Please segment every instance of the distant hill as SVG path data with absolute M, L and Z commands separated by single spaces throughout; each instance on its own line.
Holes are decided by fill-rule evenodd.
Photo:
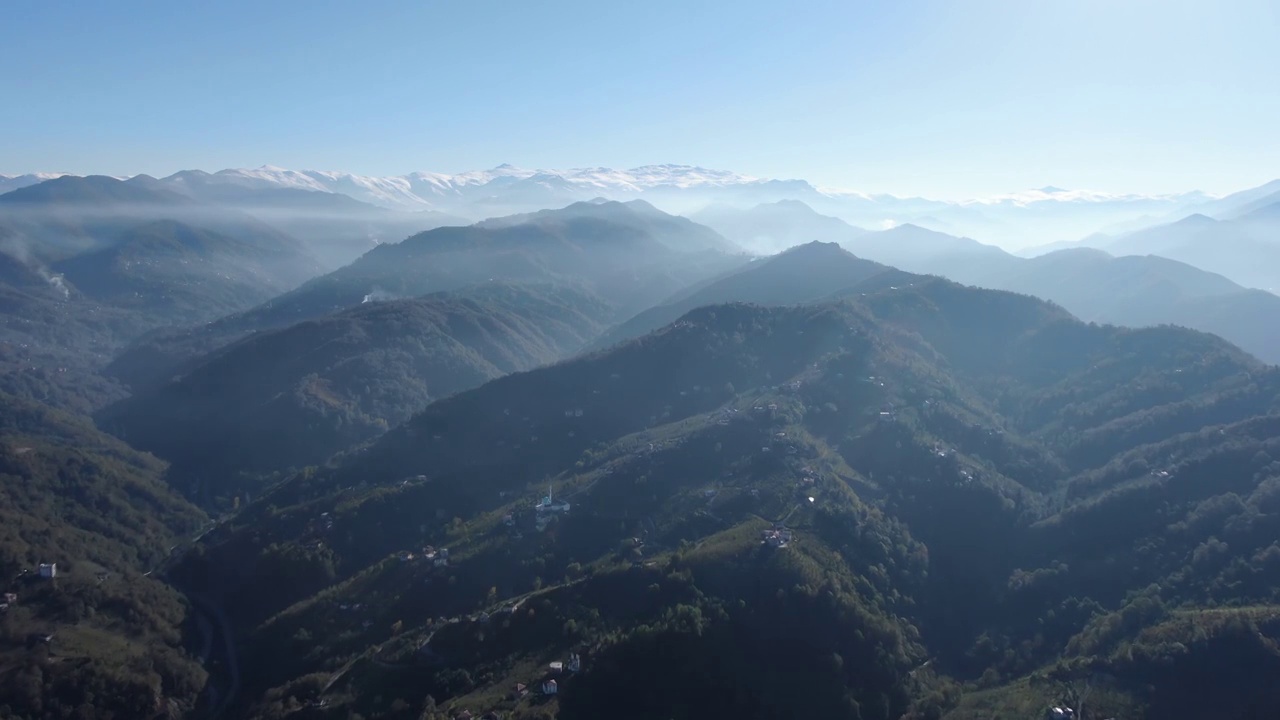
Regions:
M 175 463 L 173 475 L 187 482 L 205 480 L 205 496 L 228 499 L 237 489 L 229 476 L 238 471 L 261 472 L 321 463 L 335 452 L 375 437 L 433 401 L 497 377 L 550 363 L 583 346 L 601 330 L 610 309 L 597 299 L 561 287 L 487 285 L 412 299 L 370 302 L 329 316 L 254 335 L 199 360 L 187 374 L 108 408 L 99 415 L 100 423 L 122 437 Z
M 1280 332 L 1269 319 L 1280 305 L 1280 296 L 1247 289 L 1222 276 L 1174 259 L 1152 255 L 1113 256 L 1097 249 L 1075 248 L 1051 252 L 1031 258 L 1018 258 L 991 246 L 914 227 L 904 226 L 863 236 L 847 247 L 860 256 L 913 272 L 943 276 L 959 282 L 1029 294 L 1058 303 L 1081 319 L 1137 327 L 1171 323 L 1218 334 L 1270 363 L 1280 363 Z M 1182 221 L 1188 227 L 1215 227 L 1217 221 L 1200 216 Z M 1134 246 L 1139 251 L 1168 250 L 1164 245 Z
M 1262 185 L 1233 193 L 1221 198 L 1195 205 L 1191 208 L 1195 213 L 1209 216 L 1218 219 L 1232 219 L 1264 205 L 1269 204 L 1268 199 L 1272 202 L 1280 198 L 1280 179 L 1276 179 Z
M 764 254 L 772 254 L 794 246 L 814 241 L 832 243 L 847 244 L 868 231 L 853 226 L 838 218 L 819 214 L 803 202 L 796 200 L 782 200 L 772 203 L 763 203 L 747 209 L 724 205 L 712 205 L 688 216 L 693 220 L 713 228 L 739 246 L 753 252 Z
M 785 717 L 974 718 L 998 705 L 1002 718 L 1038 713 L 1088 682 L 1093 714 L 1132 716 L 1152 708 L 1178 720 L 1199 717 L 1207 706 L 1280 708 L 1265 678 L 1278 665 L 1273 643 L 1280 638 L 1274 576 L 1280 374 L 1212 335 L 1171 327 L 1132 330 L 1081 323 L 1056 306 L 1029 297 L 925 279 L 824 304 L 782 308 L 722 304 L 695 309 L 663 329 L 606 351 L 500 379 L 436 402 L 365 449 L 280 482 L 185 558 L 174 574 L 209 588 L 246 633 L 246 717 L 280 718 L 285 696 L 372 715 L 415 692 L 431 700 L 397 705 L 407 713 L 550 713 L 563 717 L 692 717 L 729 706 L 752 718 L 766 705 Z M 663 691 L 616 702 L 636 678 L 652 678 Z M 1258 662 L 1231 672 L 1195 672 L 1233 661 L 1241 651 Z M 581 672 L 548 668 L 579 654 Z M 553 676 L 561 689 L 553 698 L 536 691 Z M 681 679 L 704 665 L 696 683 Z
M 624 202 L 598 200 L 574 203 L 562 209 L 546 210 L 481 221 L 477 226 L 486 229 L 506 228 L 519 225 L 541 226 L 553 232 L 569 223 L 587 220 L 598 220 L 651 237 L 670 251 L 681 252 L 715 251 L 720 252 L 740 252 L 741 248 L 712 229 L 683 217 L 662 212 L 643 199 Z
M 783 306 L 817 302 L 843 290 L 851 290 L 873 277 L 903 278 L 902 284 L 909 275 L 883 265 L 858 258 L 836 244 L 814 241 L 759 260 L 688 292 L 682 292 L 662 303 L 640 313 L 609 331 L 592 345 L 599 349 L 643 335 L 669 324 L 693 309 L 707 305 L 741 302 L 772 306 Z
M 887 230 L 864 234 L 844 246 L 856 255 L 912 272 L 942 275 L 956 279 L 974 272 L 995 272 L 1016 266 L 1017 258 L 994 246 L 984 244 L 970 238 L 958 237 L 909 224 L 903 224 Z
M 75 288 L 93 300 L 124 309 L 144 311 L 170 325 L 200 324 L 230 314 L 279 294 L 322 272 L 319 267 L 293 239 L 268 231 L 260 234 L 242 233 L 235 237 L 169 220 L 156 220 L 125 230 L 102 249 L 81 254 L 52 266 Z
M 163 481 L 164 465 L 95 430 L 88 420 L 6 394 L 0 400 L 0 572 L 4 593 L 13 593 L 0 610 L 0 664 L 6 680 L 0 684 L 0 703 L 17 717 L 70 717 L 84 710 L 86 692 L 92 694 L 93 713 L 149 718 L 157 705 L 172 706 L 175 712 L 192 712 L 207 681 L 207 671 L 184 649 L 185 631 L 194 620 L 183 597 L 170 587 L 148 576 L 180 538 L 194 534 L 207 520 L 201 512 L 174 494 Z M 40 563 L 56 563 L 56 578 L 42 580 L 36 571 Z
M 159 326 L 201 324 L 248 308 L 295 287 L 323 270 L 300 241 L 249 215 L 227 207 L 208 204 L 149 183 L 98 176 L 84 177 L 62 176 L 0 194 L 0 248 L 7 271 L 0 279 L 0 291 L 8 300 L 0 310 L 0 346 L 8 350 L 0 366 L 0 390 L 84 412 L 119 396 L 121 391 L 96 373 L 125 345 Z
M 1192 215 L 1172 224 L 1157 226 L 1119 237 L 1104 248 L 1113 254 L 1156 254 L 1187 263 L 1208 271 L 1221 274 L 1244 286 L 1273 291 L 1280 290 L 1280 218 L 1267 215 L 1267 205 L 1234 220 L 1216 220 L 1204 215 Z
M 65 175 L 67 173 L 29 173 L 21 175 L 6 175 L 0 174 L 0 194 L 7 193 L 25 187 L 36 184 Z
M 361 304 L 367 300 L 403 299 L 485 283 L 550 283 L 573 288 L 602 299 L 610 308 L 610 320 L 621 320 L 652 305 L 680 289 L 747 262 L 745 255 L 687 248 L 690 236 L 705 239 L 711 231 L 679 218 L 634 205 L 607 203 L 543 212 L 528 220 L 500 219 L 473 226 L 437 228 L 393 244 L 380 245 L 346 267 L 317 278 L 258 307 L 200 328 L 157 334 L 137 343 L 112 364 L 112 373 L 135 388 L 172 375 L 192 359 L 254 331 L 283 327 Z
M 977 284 L 1032 294 L 1058 302 L 1082 319 L 1139 327 L 1163 324 L 1177 324 L 1220 335 L 1268 362 L 1280 363 L 1280 329 L 1268 320 L 1280 312 L 1280 297 L 1264 291 L 1245 289 L 1224 277 L 1172 260 L 1155 256 L 1113 257 L 1099 250 L 1082 249 L 1057 251 L 1026 261 L 1015 271 L 966 278 Z
M 201 212 L 197 203 L 168 191 L 146 188 L 103 176 L 62 176 L 0 195 L 0 228 L 5 228 L 9 252 L 20 246 L 22 254 L 46 263 L 68 258 L 82 252 L 97 250 L 107 246 L 111 239 L 130 227 L 152 220 L 168 217 L 190 216 Z
M 150 188 L 106 176 L 88 176 L 84 177 L 65 175 L 11 191 L 0 195 L 0 205 L 6 209 L 25 207 L 38 207 L 54 204 L 66 207 L 78 205 L 103 206 L 181 206 L 194 204 L 179 195 L 157 187 Z
M 230 182 L 224 177 L 199 171 L 185 171 L 160 179 L 140 175 L 129 179 L 128 183 L 169 191 L 206 203 L 243 212 L 285 233 L 297 238 L 329 269 L 341 267 L 378 244 L 398 241 L 411 235 L 441 226 L 471 224 L 463 218 L 434 210 L 420 209 L 415 211 L 393 210 L 362 202 L 344 194 L 293 187 L 266 187 Z

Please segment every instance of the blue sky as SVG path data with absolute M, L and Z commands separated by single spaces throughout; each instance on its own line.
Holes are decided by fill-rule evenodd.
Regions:
M 379 174 L 480 169 L 506 162 L 528 167 L 631 166 L 654 163 L 693 164 L 861 190 L 959 199 L 1045 185 L 1130 192 L 1231 191 L 1280 177 L 1280 5 L 1271 0 L 829 1 L 534 2 L 523 0 L 116 2 L 63 0 L 5 4 L 0 32 L 6 67 L 0 79 L 0 172 L 52 171 L 167 174 L 180 169 L 274 165 Z

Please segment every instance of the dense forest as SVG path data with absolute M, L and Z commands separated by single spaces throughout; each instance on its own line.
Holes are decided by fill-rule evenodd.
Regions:
M 404 421 L 432 401 L 510 373 L 548 364 L 581 347 L 604 328 L 609 308 L 594 297 L 562 287 L 489 285 L 453 293 L 440 293 L 413 299 L 370 302 L 326 317 L 251 336 L 210 354 L 190 372 L 153 390 L 144 390 L 101 411 L 98 423 L 136 445 L 173 461 L 171 482 L 191 487 L 199 483 L 217 483 L 208 499 L 227 506 L 236 492 L 256 489 L 251 481 L 243 488 L 218 478 L 267 474 L 276 469 L 323 463 L 336 450 L 369 440 Z
M 199 652 L 188 602 L 174 588 L 149 576 L 178 539 L 202 529 L 206 515 L 171 491 L 163 481 L 164 464 L 96 431 L 87 420 L 6 395 L 0 399 L 0 573 L 6 594 L 0 617 L 0 716 L 17 718 L 56 717 L 144 717 L 182 714 L 194 709 L 208 677 L 189 649 Z M 40 565 L 55 565 L 55 577 L 42 577 Z
M 1089 717 L 1250 717 L 1278 701 L 1262 678 L 1277 665 L 1275 486 L 1280 375 L 1214 337 L 1178 329 L 1127 330 L 1081 323 L 1053 306 L 1022 296 L 921 279 L 828 304 L 777 310 L 731 304 L 696 309 L 663 330 L 617 347 L 529 373 L 511 375 L 439 401 L 366 448 L 284 480 L 211 535 L 173 571 L 184 582 L 205 583 L 241 627 L 251 682 L 245 708 L 252 717 L 283 717 L 299 710 L 335 717 L 446 717 L 494 712 L 522 717 L 692 717 L 725 712 L 751 717 L 956 718 L 1039 716 L 1052 704 L 1077 706 Z

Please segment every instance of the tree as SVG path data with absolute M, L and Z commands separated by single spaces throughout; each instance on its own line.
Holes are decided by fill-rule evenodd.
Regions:
M 1086 720 L 1086 705 L 1098 678 L 1098 660 L 1091 658 L 1073 658 L 1062 661 L 1042 674 L 1033 677 L 1033 684 L 1046 688 L 1054 696 L 1053 701 L 1064 703 L 1075 711 L 1077 720 Z

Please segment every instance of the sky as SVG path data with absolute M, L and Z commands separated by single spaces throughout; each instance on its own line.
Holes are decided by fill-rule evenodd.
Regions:
M 1234 191 L 1280 177 L 1280 4 L 1270 0 L 963 0 L 733 0 L 607 2 L 566 0 L 372 0 L 368 2 L 224 0 L 205 3 L 61 1 L 7 3 L 0 31 L 7 69 L 0 77 L 0 173 L 51 171 L 124 175 L 267 165 L 388 175 L 419 171 L 459 172 L 508 164 L 540 168 L 688 164 L 777 178 L 803 178 L 825 187 L 956 200 L 1046 186 L 1121 192 Z

